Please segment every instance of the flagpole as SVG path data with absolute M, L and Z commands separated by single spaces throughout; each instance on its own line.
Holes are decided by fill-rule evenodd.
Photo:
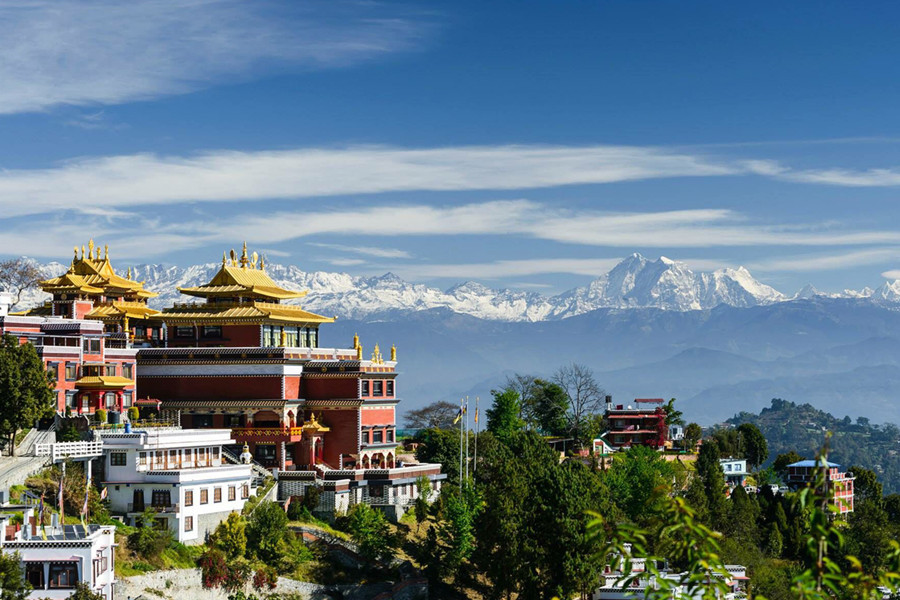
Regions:
M 61 530 L 62 530 L 63 539 L 65 539 L 64 510 L 64 503 L 63 488 L 66 466 L 66 462 L 61 462 L 61 473 L 59 485 L 58 498 L 59 509 Z
M 465 408 L 464 412 L 465 420 L 465 470 L 466 478 L 468 481 L 469 473 L 469 427 L 468 404 L 468 395 L 465 398 Z
M 463 423 L 462 419 L 463 413 L 463 400 L 461 397 L 460 402 L 460 449 L 459 472 L 459 484 L 460 490 L 462 489 L 463 475 Z
M 477 471 L 477 442 L 479 430 L 479 398 L 480 397 L 476 396 L 475 421 L 475 429 L 474 448 L 473 471 L 473 476 Z

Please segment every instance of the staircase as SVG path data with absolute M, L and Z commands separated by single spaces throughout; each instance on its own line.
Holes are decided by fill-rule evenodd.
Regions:
M 249 464 L 254 475 L 253 485 L 258 488 L 262 486 L 265 478 L 273 476 L 271 472 L 259 463 L 254 460 L 252 460 Z M 239 454 L 234 451 L 235 446 L 231 446 L 229 447 L 223 447 L 222 450 L 223 457 L 229 462 L 235 464 L 243 464 L 240 459 Z

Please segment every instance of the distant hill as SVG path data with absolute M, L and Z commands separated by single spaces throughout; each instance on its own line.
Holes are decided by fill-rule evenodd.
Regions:
M 861 417 L 854 420 L 848 416 L 838 417 L 808 404 L 799 404 L 779 399 L 772 399 L 769 407 L 763 409 L 758 413 L 742 412 L 727 421 L 735 426 L 748 422 L 757 425 L 765 436 L 769 445 L 769 464 L 778 455 L 792 450 L 807 458 L 813 458 L 825 440 L 826 432 L 832 432 L 829 460 L 847 468 L 856 465 L 875 471 L 884 485 L 885 493 L 900 493 L 900 428 L 893 424 L 871 424 L 867 418 Z

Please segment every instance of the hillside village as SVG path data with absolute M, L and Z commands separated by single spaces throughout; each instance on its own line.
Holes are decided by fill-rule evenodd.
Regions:
M 322 346 L 333 318 L 310 312 L 297 302 L 305 293 L 281 287 L 269 277 L 263 259 L 246 248 L 226 255 L 209 281 L 178 290 L 201 301 L 156 309 L 148 301 L 157 294 L 113 267 L 108 251 L 90 240 L 63 273 L 38 283 L 52 300 L 26 310 L 11 310 L 12 295 L 0 294 L 4 363 L 33 378 L 14 381 L 0 388 L 8 454 L 0 462 L 4 565 L 22 573 L 21 593 L 28 598 L 113 598 L 159 571 L 166 586 L 137 589 L 145 597 L 225 591 L 235 598 L 249 590 L 271 599 L 340 594 L 356 598 L 492 596 L 491 588 L 529 598 L 529 589 L 610 600 L 661 589 L 691 596 L 699 572 L 715 573 L 718 597 L 739 598 L 758 592 L 775 599 L 787 592 L 781 562 L 802 561 L 802 533 L 793 499 L 805 489 L 820 494 L 836 522 L 850 527 L 850 537 L 874 553 L 866 569 L 875 575 L 890 561 L 882 544 L 855 523 L 859 506 L 869 520 L 882 494 L 876 471 L 817 458 L 820 444 L 791 451 L 784 432 L 795 421 L 772 417 L 773 412 L 796 407 L 777 400 L 757 417 L 744 412 L 727 425 L 707 430 L 684 420 L 675 399 L 641 398 L 623 403 L 602 392 L 589 368 L 576 364 L 561 368 L 552 380 L 516 375 L 487 402 L 440 403 L 408 413 L 408 431 L 399 428 L 398 348 L 365 347 L 357 335 L 347 349 Z M 722 556 L 735 562 L 714 566 L 642 539 L 653 532 L 656 514 L 694 521 L 725 532 Z M 604 553 L 590 510 L 607 520 L 651 529 Z M 524 508 L 506 504 L 519 490 L 558 490 L 558 495 Z M 839 432 L 830 442 L 838 455 L 842 429 L 866 433 L 868 423 L 824 422 Z M 899 525 L 892 495 L 881 518 Z M 504 541 L 502 531 L 517 522 L 523 533 Z M 873 429 L 894 444 L 893 428 Z M 522 546 L 500 562 L 496 553 Z

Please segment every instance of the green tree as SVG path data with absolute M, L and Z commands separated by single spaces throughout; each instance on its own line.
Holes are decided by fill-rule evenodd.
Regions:
M 676 398 L 671 398 L 664 407 L 666 414 L 666 420 L 665 422 L 667 426 L 674 425 L 684 425 L 683 413 L 675 408 Z
M 246 531 L 247 523 L 245 518 L 237 512 L 232 512 L 226 519 L 219 524 L 209 540 L 210 545 L 219 549 L 224 553 L 227 558 L 234 559 L 245 555 L 247 547 L 247 536 Z
M 7 554 L 0 552 L 0 600 L 24 600 L 28 597 L 32 587 L 25 581 L 21 564 L 20 558 L 18 553 Z
M 0 340 L 0 434 L 8 437 L 10 453 L 14 454 L 15 436 L 21 429 L 32 427 L 38 419 L 52 415 L 55 408 L 55 394 L 51 386 L 50 378 L 32 343 L 20 344 L 17 338 L 6 333 Z
M 246 528 L 247 547 L 261 560 L 266 563 L 272 565 L 279 561 L 285 554 L 287 550 L 286 536 L 288 532 L 287 527 L 287 516 L 282 508 L 274 502 L 264 501 L 259 504 L 252 513 L 248 521 Z
M 613 457 L 612 464 L 604 479 L 614 503 L 632 522 L 644 522 L 653 514 L 649 509 L 658 495 L 670 493 L 674 471 L 671 463 L 663 459 L 659 452 L 646 446 L 633 446 L 626 451 L 616 453 Z
M 703 444 L 696 462 L 697 474 L 702 482 L 707 505 L 710 525 L 715 528 L 721 527 L 726 514 L 725 482 L 724 473 L 719 462 L 720 453 L 716 439 L 707 439 Z
M 883 487 L 878 478 L 877 474 L 873 471 L 857 465 L 853 465 L 849 470 L 855 478 L 854 485 L 854 498 L 856 504 L 868 501 L 873 501 L 880 505 L 882 504 L 883 496 Z
M 804 458 L 792 450 L 786 453 L 779 454 L 773 462 L 772 466 L 776 473 L 784 480 L 787 476 L 787 471 L 788 465 L 801 461 Z
M 414 510 L 417 523 L 417 531 L 428 516 L 429 498 L 432 492 L 431 482 L 427 476 L 423 475 L 418 477 L 416 482 L 417 490 L 417 497 L 415 503 Z
M 416 451 L 416 457 L 420 462 L 441 464 L 443 473 L 448 476 L 445 485 L 451 486 L 459 483 L 460 435 L 458 431 L 432 428 L 420 431 L 416 438 L 420 444 Z M 478 453 L 481 454 L 481 446 Z M 479 436 L 479 447 L 481 440 Z
M 448 493 L 443 507 L 443 518 L 438 525 L 438 538 L 443 547 L 443 567 L 446 574 L 456 577 L 463 562 L 470 557 L 475 547 L 475 519 L 477 512 L 477 500 L 472 487 L 467 481 L 461 490 Z
M 564 389 L 555 383 L 538 379 L 533 382 L 531 390 L 530 408 L 529 413 L 532 417 L 532 426 L 544 435 L 559 436 L 565 434 L 567 425 L 566 414 L 568 403 L 568 397 Z
M 172 543 L 172 535 L 170 529 L 158 529 L 156 525 L 156 513 L 152 508 L 148 508 L 140 517 L 136 531 L 128 536 L 127 543 L 129 548 L 145 559 L 151 559 L 156 557 Z
M 357 504 L 351 509 L 347 519 L 347 528 L 353 542 L 357 545 L 360 555 L 369 560 L 386 559 L 392 556 L 394 551 L 390 527 L 384 515 L 380 510 L 374 509 L 366 504 Z
M 684 449 L 693 450 L 702 437 L 703 433 L 702 429 L 700 425 L 692 422 L 686 426 L 684 434 Z
M 492 406 L 486 412 L 487 420 L 487 429 L 502 441 L 509 439 L 514 433 L 522 429 L 523 423 L 519 417 L 520 409 L 520 401 L 517 392 L 510 388 L 502 390 L 492 390 L 493 400 Z
M 756 469 L 765 462 L 768 457 L 768 445 L 766 439 L 757 426 L 751 423 L 743 423 L 737 428 L 741 438 L 741 446 L 744 458 Z

